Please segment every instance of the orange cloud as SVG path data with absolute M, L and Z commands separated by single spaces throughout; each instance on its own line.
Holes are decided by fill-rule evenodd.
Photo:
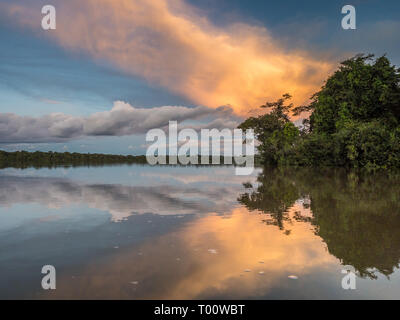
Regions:
M 252 108 L 256 108 L 267 100 L 277 98 L 287 91 L 293 95 L 295 103 L 304 103 L 322 84 L 327 75 L 332 69 L 332 64 L 313 57 L 310 53 L 284 49 L 263 27 L 239 23 L 235 23 L 224 27 L 216 27 L 196 9 L 181 0 L 89 0 L 85 1 L 72 0 L 68 1 L 54 1 L 57 12 L 57 31 L 43 31 L 40 26 L 41 17 L 39 8 L 34 8 L 18 4 L 6 5 L 6 14 L 16 19 L 21 24 L 27 25 L 52 38 L 60 45 L 70 51 L 87 53 L 94 58 L 111 64 L 126 73 L 141 77 L 153 84 L 164 87 L 173 92 L 189 98 L 195 103 L 212 107 L 230 104 L 238 114 L 245 114 Z

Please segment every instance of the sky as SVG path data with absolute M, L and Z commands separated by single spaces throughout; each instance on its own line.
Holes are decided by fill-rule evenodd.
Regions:
M 400 66 L 400 2 L 395 0 L 313 1 L 221 0 L 21 0 L 0 0 L 0 149 L 7 150 L 93 152 L 128 154 L 144 154 L 146 149 L 145 133 L 152 128 L 165 128 L 169 121 L 176 121 L 183 126 L 197 128 L 233 128 L 265 102 L 275 100 L 288 91 L 296 105 L 307 103 L 309 97 L 321 87 L 325 79 L 338 67 L 338 63 L 359 53 L 387 54 L 393 63 Z M 341 9 L 347 3 L 356 8 L 357 30 L 343 30 Z M 49 4 L 56 8 L 56 30 L 41 29 L 42 7 Z

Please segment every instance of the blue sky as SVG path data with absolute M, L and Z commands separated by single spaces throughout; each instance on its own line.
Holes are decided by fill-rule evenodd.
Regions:
M 108 112 L 116 101 L 123 101 L 135 107 L 151 108 L 163 106 L 181 106 L 192 108 L 200 105 L 215 108 L 210 102 L 211 97 L 201 99 L 204 94 L 192 95 L 169 84 L 165 85 L 164 79 L 154 81 L 154 76 L 147 77 L 147 72 L 158 73 L 147 69 L 137 72 L 134 56 L 126 68 L 112 59 L 99 58 L 92 52 L 80 48 L 73 50 L 66 49 L 64 44 L 44 36 L 34 28 L 28 27 L 22 23 L 14 22 L 12 16 L 5 12 L 0 15 L 0 113 L 10 113 L 20 116 L 41 117 L 55 112 L 77 117 L 86 117 L 98 112 Z M 191 19 L 189 13 L 208 20 L 213 27 L 225 32 L 233 23 L 242 23 L 248 26 L 265 28 L 274 40 L 279 41 L 282 51 L 303 50 L 314 60 L 322 58 L 336 64 L 341 58 L 360 52 L 382 54 L 387 53 L 393 62 L 400 66 L 400 49 L 399 22 L 400 1 L 390 0 L 356 0 L 349 3 L 354 5 L 357 11 L 357 30 L 343 30 L 340 25 L 342 16 L 340 12 L 342 6 L 348 3 L 343 1 L 285 0 L 280 1 L 204 0 L 186 0 L 191 10 L 179 8 Z M 144 133 L 133 135 L 80 137 L 56 143 L 50 141 L 25 144 L 19 141 L 0 144 L 0 149 L 13 150 L 23 149 L 30 150 L 45 150 L 134 154 L 144 154 Z M 162 34 L 163 39 L 158 35 L 153 39 L 163 44 L 168 41 L 170 34 Z M 37 9 L 33 1 L 22 1 L 21 5 L 33 10 Z M 189 81 L 193 78 L 179 78 L 170 82 Z M 0 0 L 0 4 L 8 6 L 10 1 Z M 58 2 L 49 0 L 46 4 L 54 3 L 57 9 Z M 165 50 L 167 55 L 170 48 L 167 43 Z M 188 88 L 189 92 L 196 92 L 196 88 Z M 179 73 L 186 73 L 183 66 Z M 223 104 L 216 100 L 216 105 Z M 161 55 L 164 48 L 161 44 Z

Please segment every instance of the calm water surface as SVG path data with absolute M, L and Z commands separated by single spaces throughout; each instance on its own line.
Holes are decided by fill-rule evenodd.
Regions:
M 277 170 L 259 169 L 250 177 L 235 177 L 233 167 L 177 167 L 115 166 L 91 168 L 25 169 L 0 169 L 0 298 L 45 299 L 305 299 L 369 299 L 373 298 L 400 299 L 400 187 L 399 176 L 394 174 L 360 174 L 338 170 L 318 170 L 295 169 Z M 42 265 L 54 265 L 57 271 L 57 289 L 52 291 L 41 290 Z M 342 290 L 343 265 L 352 265 L 357 273 L 356 290 Z

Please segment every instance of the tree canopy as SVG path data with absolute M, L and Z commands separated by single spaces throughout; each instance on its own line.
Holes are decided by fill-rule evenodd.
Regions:
M 280 165 L 284 164 L 295 165 L 363 167 L 400 167 L 400 69 L 391 64 L 388 58 L 384 56 L 375 59 L 373 55 L 358 55 L 343 62 L 335 73 L 329 77 L 322 88 L 311 97 L 311 101 L 308 105 L 295 107 L 287 102 L 291 97 L 288 93 L 275 102 L 268 102 L 260 108 L 267 108 L 269 113 L 256 117 L 252 117 L 243 122 L 238 128 L 245 129 L 253 128 L 260 143 L 259 152 L 263 162 L 267 164 Z M 304 120 L 300 128 L 296 127 L 290 120 L 290 115 L 298 116 L 305 113 L 310 116 Z

